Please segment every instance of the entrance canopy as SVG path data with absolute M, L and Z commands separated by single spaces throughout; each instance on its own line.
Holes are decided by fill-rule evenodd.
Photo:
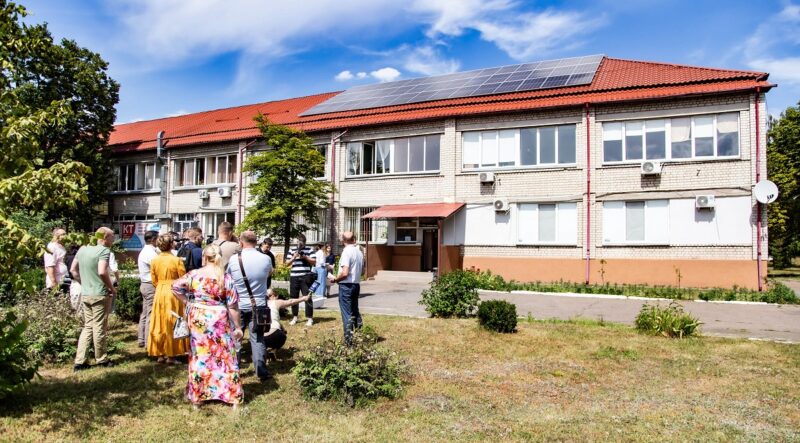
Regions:
M 448 217 L 462 208 L 466 204 L 462 203 L 427 203 L 425 204 L 387 205 L 381 207 L 363 216 L 362 219 L 385 219 L 408 218 L 438 218 L 443 219 Z

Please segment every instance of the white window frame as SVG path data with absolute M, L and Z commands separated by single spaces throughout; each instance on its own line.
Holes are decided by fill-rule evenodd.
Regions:
M 577 246 L 578 220 L 577 212 L 578 208 L 577 202 L 522 202 L 516 204 L 517 232 L 517 245 L 538 245 L 561 246 Z M 555 205 L 555 237 L 553 241 L 545 241 L 539 240 L 539 228 L 538 221 L 540 205 Z M 532 227 L 522 222 L 522 212 L 527 209 L 533 211 L 536 222 L 534 240 L 528 240 L 523 238 L 522 234 Z M 564 238 L 568 236 L 560 227 L 562 223 L 573 223 L 569 238 Z M 567 216 L 567 206 L 571 206 L 572 216 Z
M 325 180 L 330 178 L 330 172 L 331 147 L 330 142 L 326 144 L 315 144 L 314 148 L 324 156 L 325 160 L 324 172 L 322 176 L 316 177 L 316 179 L 321 180 Z
M 376 139 L 356 141 L 351 141 L 346 144 L 346 178 L 373 177 L 391 175 L 413 175 L 434 174 L 440 172 L 441 166 L 441 149 L 442 143 L 441 141 L 442 133 L 418 135 L 406 137 L 397 137 L 389 139 Z M 369 169 L 373 171 L 377 169 L 378 147 L 378 142 L 390 141 L 390 148 L 389 158 L 390 168 L 388 172 L 381 172 L 365 173 L 364 156 L 363 147 L 365 143 L 369 143 L 373 145 L 374 150 L 371 164 Z M 420 137 L 423 141 L 422 159 L 423 169 L 415 171 L 407 171 L 411 163 L 411 139 Z M 439 137 L 439 168 L 435 169 L 428 169 L 428 160 L 427 156 L 428 144 L 427 142 L 429 137 Z M 396 171 L 396 154 L 395 149 L 397 140 L 406 140 L 408 147 L 408 154 L 406 158 L 406 171 L 400 172 Z M 351 174 L 350 159 L 350 153 L 351 145 L 356 148 L 358 153 L 359 167 L 355 174 Z
M 413 218 L 414 226 L 412 227 L 408 226 L 404 227 L 400 227 L 399 224 L 400 220 L 399 219 L 395 221 L 395 244 L 406 245 L 412 245 L 420 243 L 420 234 L 419 230 L 420 226 L 419 219 L 417 218 Z M 415 234 L 415 239 L 410 241 L 400 240 L 398 233 L 399 230 L 414 230 Z
M 179 159 L 173 160 L 173 178 L 174 188 L 179 189 L 202 187 L 213 187 L 219 185 L 232 185 L 236 184 L 236 180 L 238 161 L 238 154 L 226 154 L 220 155 Z M 186 175 L 186 163 L 193 163 L 193 175 L 191 183 L 187 184 Z M 223 176 L 223 181 L 217 181 L 217 175 L 220 170 L 220 160 L 223 160 L 225 164 L 225 170 Z M 202 184 L 198 166 L 202 163 L 203 171 Z M 183 176 L 178 179 L 178 172 Z
M 197 227 L 199 223 L 196 213 L 180 213 L 174 215 L 172 222 L 172 230 L 180 234 L 186 229 L 193 227 Z
M 221 211 L 219 212 L 209 212 L 201 214 L 201 221 L 202 225 L 201 228 L 203 232 L 204 240 L 210 235 L 211 236 L 216 237 L 218 225 L 224 221 L 227 221 L 235 225 L 235 211 Z
M 603 158 L 602 165 L 633 164 L 638 164 L 644 161 L 679 162 L 727 160 L 741 158 L 742 149 L 741 126 L 741 117 L 739 112 L 725 112 L 727 113 L 698 114 L 660 118 L 604 121 L 602 125 L 603 131 L 600 149 Z M 718 155 L 718 137 L 717 120 L 720 115 L 737 115 L 737 155 Z M 691 145 L 691 156 L 684 158 L 672 158 L 672 136 L 671 131 L 672 119 L 689 118 L 691 131 L 690 137 Z M 647 121 L 664 120 L 665 146 L 665 159 L 648 159 L 646 151 Z M 695 119 L 712 117 L 712 124 L 713 156 L 696 156 L 696 142 Z M 642 159 L 626 159 L 626 123 L 639 122 L 643 123 Z M 621 124 L 622 160 L 606 161 L 605 156 L 604 144 L 607 124 Z
M 160 169 L 155 162 L 150 162 L 145 161 L 141 162 L 136 162 L 120 164 L 115 167 L 116 183 L 114 192 L 127 193 L 155 191 L 160 190 Z M 147 186 L 147 175 L 148 167 L 151 167 L 153 171 L 152 184 L 151 188 Z M 129 172 L 133 172 L 133 184 L 132 188 L 128 189 L 128 176 Z M 139 187 L 140 172 L 144 174 L 142 187 Z M 124 178 L 122 173 L 123 169 L 125 171 Z
M 572 123 L 557 125 L 549 125 L 489 130 L 465 131 L 461 132 L 462 142 L 462 155 L 461 170 L 466 172 L 497 170 L 525 169 L 575 167 L 577 163 L 577 125 Z M 561 163 L 559 157 L 559 127 L 571 126 L 575 127 L 575 161 Z M 521 157 L 521 129 L 536 129 L 536 164 L 530 165 L 521 165 Z M 500 165 L 500 135 L 514 130 L 514 165 Z M 554 128 L 554 154 L 555 162 L 549 163 L 541 163 L 541 129 Z M 478 135 L 477 167 L 468 166 L 463 162 L 467 159 L 465 137 Z M 483 165 L 484 145 L 483 141 L 485 136 L 493 135 L 495 139 L 494 165 Z
M 344 210 L 344 231 L 349 231 L 355 233 L 358 244 L 365 244 L 367 232 L 363 229 L 364 223 L 363 216 L 376 209 L 375 207 L 346 207 Z M 369 242 L 372 243 L 384 244 L 388 242 L 388 220 L 369 220 L 369 232 L 370 237 Z
M 670 244 L 669 227 L 669 213 L 670 199 L 656 199 L 651 200 L 609 201 L 603 202 L 603 213 L 602 217 L 603 223 L 603 246 L 631 246 L 654 245 L 666 246 Z M 644 240 L 608 239 L 608 230 L 613 229 L 621 230 L 623 238 L 627 236 L 627 205 L 631 203 L 644 203 Z M 619 210 L 620 205 L 622 209 L 622 216 L 612 228 L 609 215 L 605 213 L 610 210 Z M 659 227 L 666 230 L 659 231 L 652 228 L 659 223 L 666 225 Z M 659 210 L 666 212 L 667 215 L 658 213 Z M 654 231 L 659 234 L 648 233 Z

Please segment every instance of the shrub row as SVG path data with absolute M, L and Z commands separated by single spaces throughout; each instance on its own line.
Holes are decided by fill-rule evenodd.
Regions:
M 474 277 L 475 284 L 478 289 L 502 291 L 522 290 L 540 292 L 565 292 L 589 294 L 603 294 L 684 300 L 696 300 L 753 301 L 786 304 L 800 304 L 800 300 L 792 290 L 780 282 L 770 281 L 768 291 L 762 292 L 736 287 L 730 289 L 716 288 L 705 289 L 664 286 L 617 284 L 589 285 L 578 283 L 561 281 L 552 283 L 506 281 L 503 277 L 493 274 L 489 271 L 469 271 Z

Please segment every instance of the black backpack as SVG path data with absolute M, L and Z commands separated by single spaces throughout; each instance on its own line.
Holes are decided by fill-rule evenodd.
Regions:
M 191 252 L 193 248 L 188 247 L 190 242 L 187 241 L 181 246 L 177 252 L 177 256 L 183 259 L 186 273 L 194 269 L 195 269 L 194 264 L 192 258 L 192 254 Z

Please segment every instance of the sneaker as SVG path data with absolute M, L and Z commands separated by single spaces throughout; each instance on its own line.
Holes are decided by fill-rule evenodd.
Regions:
M 309 318 L 306 323 L 305 326 L 308 327 L 312 326 L 314 322 L 313 319 L 314 318 Z
M 297 317 L 293 317 L 291 321 L 288 323 L 291 325 L 295 325 L 297 323 L 298 319 Z
M 90 368 L 90 365 L 86 364 L 87 363 L 84 363 L 80 364 L 75 364 L 73 367 L 73 371 L 76 372 L 88 369 Z
M 104 362 L 96 364 L 96 366 L 104 367 L 108 368 L 116 366 L 116 364 L 114 361 L 110 360 L 107 360 Z

